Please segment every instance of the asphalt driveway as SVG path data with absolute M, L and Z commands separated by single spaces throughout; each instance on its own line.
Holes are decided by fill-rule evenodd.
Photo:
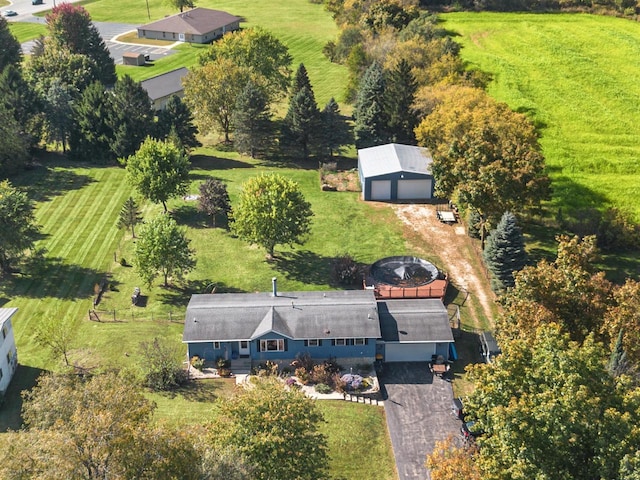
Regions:
M 379 379 L 385 400 L 386 417 L 400 480 L 431 480 L 428 471 L 424 465 L 427 453 L 432 452 L 436 441 L 446 439 L 450 434 L 459 435 L 461 421 L 452 413 L 453 392 L 451 384 L 447 381 L 433 375 L 429 371 L 427 363 L 389 363 L 384 365 L 384 370 Z

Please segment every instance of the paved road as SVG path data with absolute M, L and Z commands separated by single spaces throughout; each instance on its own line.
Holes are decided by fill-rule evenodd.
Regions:
M 392 443 L 400 480 L 430 480 L 429 472 L 424 465 L 427 453 L 432 452 L 436 441 L 446 439 L 450 434 L 459 435 L 461 421 L 452 413 L 453 392 L 450 382 L 434 376 L 429 372 L 428 363 L 392 363 L 384 365 L 384 371 L 380 378 L 381 387 L 386 390 L 385 408 L 388 427 Z

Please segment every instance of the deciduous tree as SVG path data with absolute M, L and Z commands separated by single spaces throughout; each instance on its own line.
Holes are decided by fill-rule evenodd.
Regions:
M 135 246 L 135 265 L 143 281 L 150 286 L 158 275 L 162 275 L 165 287 L 167 287 L 169 277 L 181 278 L 195 267 L 196 261 L 193 256 L 195 252 L 189 247 L 190 242 L 185 233 L 172 218 L 165 214 L 155 218 L 141 226 L 138 239 Z
M 569 336 L 562 333 L 559 326 L 551 324 L 539 327 L 532 342 L 516 339 L 501 343 L 502 353 L 492 365 L 477 365 L 470 368 L 469 376 L 475 387 L 465 403 L 467 414 L 477 420 L 478 427 L 486 433 L 478 439 L 480 450 L 476 458 L 482 472 L 482 477 L 488 480 L 617 478 L 622 458 L 640 449 L 640 440 L 636 426 L 638 421 L 637 394 L 633 389 L 616 381 L 606 370 L 604 350 L 590 336 L 581 344 L 569 340 Z
M 5 273 L 11 273 L 11 263 L 19 258 L 25 251 L 32 248 L 38 233 L 38 229 L 33 210 L 33 206 L 27 195 L 13 186 L 7 179 L 0 183 L 0 269 Z
M 232 122 L 234 130 L 234 146 L 240 153 L 247 153 L 254 158 L 267 149 L 272 142 L 273 127 L 269 105 L 269 99 L 264 89 L 250 80 L 237 98 L 232 117 Z
M 35 341 L 40 346 L 49 349 L 54 356 L 63 358 L 66 367 L 70 366 L 68 355 L 71 350 L 75 334 L 73 319 L 56 308 L 53 312 L 40 319 L 40 322 L 35 330 Z
M 241 238 L 264 247 L 267 251 L 269 258 L 273 256 L 275 246 L 279 244 L 302 244 L 310 229 L 312 213 L 310 204 L 305 200 L 303 195 L 296 183 L 277 174 L 271 174 L 255 177 L 245 182 L 237 205 L 234 209 L 233 222 L 231 226 L 232 231 Z
M 189 161 L 179 147 L 168 141 L 160 141 L 148 137 L 143 143 L 135 154 L 124 161 L 127 174 L 127 180 L 143 197 L 155 203 L 162 203 L 165 212 L 167 212 L 166 200 L 186 193 L 189 179 Z
M 231 206 L 229 197 L 226 186 L 222 181 L 215 179 L 208 179 L 200 185 L 199 189 L 200 195 L 198 201 L 198 210 L 211 217 L 213 227 L 216 227 L 216 216 L 220 214 L 228 215 L 231 210 Z
M 23 130 L 10 110 L 9 110 L 0 101 L 0 178 L 6 177 L 10 174 L 14 173 L 24 165 L 28 157 L 28 150 L 29 146 L 23 134 Z
M 510 212 L 505 212 L 497 226 L 489 235 L 486 246 L 483 252 L 483 257 L 484 261 L 492 275 L 491 282 L 492 287 L 495 292 L 500 293 L 504 292 L 508 288 L 513 287 L 515 283 L 513 273 L 520 270 L 526 265 L 527 259 L 524 242 L 524 237 L 520 228 L 518 227 L 515 215 Z
M 109 51 L 95 26 L 92 22 L 89 13 L 81 6 L 63 2 L 54 7 L 46 17 L 49 34 L 52 43 L 61 49 L 66 50 L 73 54 L 80 54 L 85 55 L 92 59 L 97 67 L 99 80 L 106 85 L 112 85 L 116 82 L 115 64 L 109 53 Z
M 474 480 L 481 480 L 482 478 L 479 470 L 475 463 L 473 458 L 478 452 L 477 448 L 474 444 L 470 444 L 461 446 L 455 444 L 453 436 L 444 440 L 436 442 L 433 452 L 427 455 L 426 465 L 429 470 L 431 480 L 457 480 L 461 479 Z
M 444 198 L 451 198 L 459 204 L 475 208 L 483 216 L 496 222 L 505 210 L 518 212 L 529 206 L 536 205 L 549 196 L 549 179 L 545 172 L 544 158 L 541 153 L 535 129 L 525 116 L 511 111 L 507 105 L 495 102 L 481 90 L 459 87 L 443 90 L 431 99 L 435 106 L 416 129 L 419 144 L 430 148 L 434 159 L 432 168 L 436 183 L 436 194 Z
M 214 436 L 213 441 L 219 451 L 230 447 L 236 449 L 256 467 L 254 478 L 262 480 L 276 480 L 287 479 L 314 480 L 326 477 L 328 461 L 326 437 L 318 430 L 323 417 L 313 402 L 300 391 L 293 389 L 288 390 L 281 382 L 267 377 L 260 380 L 249 389 L 238 390 L 235 396 L 229 399 L 221 398 L 218 402 L 218 415 L 214 420 L 212 431 Z
M 45 99 L 46 104 L 45 111 L 47 123 L 46 122 L 47 138 L 49 142 L 59 142 L 62 146 L 63 152 L 66 152 L 69 136 L 73 123 L 73 113 L 72 102 L 73 98 L 69 86 L 65 84 L 58 78 L 52 82 Z
M 136 238 L 135 233 L 135 226 L 143 221 L 143 219 L 137 204 L 133 198 L 129 197 L 124 203 L 119 215 L 117 226 L 119 229 L 130 228 L 132 234 L 132 238 Z
M 168 0 L 168 3 L 173 7 L 177 9 L 181 12 L 183 12 L 184 8 L 194 8 L 195 4 L 193 0 Z
M 275 36 L 262 28 L 256 27 L 234 32 L 213 43 L 206 52 L 199 56 L 200 65 L 219 62 L 223 59 L 227 59 L 234 65 L 249 69 L 257 78 L 257 83 L 264 84 L 271 98 L 277 98 L 286 91 L 289 85 L 292 59 L 287 47 Z M 242 87 L 247 83 L 243 82 Z
M 209 62 L 200 68 L 189 73 L 184 80 L 185 100 L 194 113 L 195 119 L 201 132 L 206 133 L 214 131 L 224 134 L 225 142 L 230 143 L 230 133 L 232 129 L 231 119 L 238 97 L 251 78 L 251 74 L 248 68 L 236 64 L 230 59 L 223 57 L 215 62 Z
M 182 350 L 162 341 L 156 337 L 152 341 L 142 342 L 140 346 L 141 350 L 141 362 L 140 366 L 143 372 L 144 378 L 144 384 L 151 389 L 163 391 L 175 389 L 185 383 L 187 379 L 186 371 L 182 365 L 182 358 L 183 354 Z

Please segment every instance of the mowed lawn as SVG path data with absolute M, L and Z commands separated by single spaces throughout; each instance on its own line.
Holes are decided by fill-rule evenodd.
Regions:
M 452 13 L 443 15 L 445 29 L 460 35 L 455 39 L 463 44 L 462 57 L 473 67 L 490 73 L 494 79 L 489 86 L 489 93 L 512 108 L 528 114 L 540 126 L 541 142 L 553 182 L 553 211 L 558 209 L 613 206 L 632 212 L 640 221 L 640 86 L 640 65 L 637 60 L 640 55 L 640 23 L 612 17 L 573 14 Z
M 47 31 L 46 26 L 42 24 L 33 23 L 17 22 L 11 21 L 13 22 L 8 22 L 9 29 L 19 42 L 22 43 L 32 40 L 42 35 L 46 35 Z

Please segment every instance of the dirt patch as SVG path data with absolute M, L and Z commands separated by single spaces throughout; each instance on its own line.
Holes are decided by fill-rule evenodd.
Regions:
M 494 298 L 483 271 L 470 260 L 469 254 L 474 255 L 472 241 L 466 234 L 464 226 L 460 224 L 449 225 L 438 221 L 436 215 L 436 205 L 394 204 L 392 207 L 399 219 L 408 227 L 412 229 L 421 236 L 425 243 L 440 257 L 442 264 L 438 266 L 447 272 L 450 280 L 454 285 L 468 293 L 471 301 L 477 300 L 486 317 L 491 321 L 495 307 Z M 473 309 L 469 309 L 475 328 L 480 328 L 481 324 L 480 319 L 474 314 Z
M 333 191 L 343 191 L 360 192 L 360 187 L 358 173 L 355 171 L 342 171 L 338 172 L 329 172 L 321 174 L 321 185 L 328 185 Z

